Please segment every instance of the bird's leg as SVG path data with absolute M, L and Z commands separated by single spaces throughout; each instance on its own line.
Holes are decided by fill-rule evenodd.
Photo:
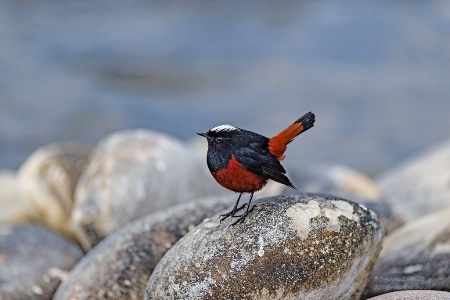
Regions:
M 257 205 L 253 205 L 250 209 L 250 206 L 252 199 L 254 193 L 251 193 L 251 195 L 249 201 L 247 205 L 247 208 L 245 212 L 241 215 L 233 215 L 233 217 L 238 217 L 238 219 L 234 222 L 230 225 L 232 226 L 235 225 L 239 223 L 242 223 L 248 215 L 256 206 Z
M 235 204 L 235 205 L 231 211 L 225 214 L 219 216 L 223 217 L 220 219 L 220 223 L 221 222 L 230 216 L 234 216 L 235 213 L 240 210 L 244 208 L 247 204 L 245 204 L 238 208 L 237 206 L 238 206 L 240 199 L 243 193 L 240 193 L 240 194 Z

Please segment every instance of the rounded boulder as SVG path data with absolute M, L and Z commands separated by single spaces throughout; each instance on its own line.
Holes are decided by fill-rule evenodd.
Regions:
M 84 249 L 88 250 L 105 237 L 130 221 L 166 207 L 208 195 L 212 192 L 211 176 L 207 174 L 197 156 L 181 142 L 167 135 L 158 132 L 147 130 L 128 130 L 114 133 L 104 138 L 92 152 L 85 170 L 80 178 L 75 195 L 75 205 L 72 215 L 72 221 L 76 229 L 76 233 Z
M 219 214 L 205 221 L 177 242 L 165 255 L 157 265 L 147 284 L 145 299 L 324 299 L 330 296 L 341 299 L 358 299 L 369 278 L 372 268 L 380 250 L 383 236 L 383 230 L 375 213 L 362 206 L 340 198 L 313 194 L 303 194 L 290 196 L 278 196 L 266 198 L 255 201 L 256 207 L 243 222 L 234 226 L 229 226 L 234 220 L 230 218 L 221 223 Z

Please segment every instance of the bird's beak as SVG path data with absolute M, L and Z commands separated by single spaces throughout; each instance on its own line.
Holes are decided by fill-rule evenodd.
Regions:
M 197 134 L 206 138 L 207 138 L 207 134 L 205 133 L 197 133 Z

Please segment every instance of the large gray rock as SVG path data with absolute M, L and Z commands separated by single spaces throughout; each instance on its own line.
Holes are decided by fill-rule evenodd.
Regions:
M 130 221 L 160 209 L 179 203 L 199 198 L 215 191 L 217 188 L 196 155 L 179 141 L 164 134 L 148 130 L 128 130 L 114 133 L 104 138 L 93 151 L 86 169 L 80 179 L 76 189 L 76 201 L 72 217 L 72 221 L 77 230 L 77 236 L 80 240 L 84 249 L 88 249 L 105 237 Z
M 266 198 L 255 201 L 256 207 L 243 223 L 230 227 L 232 218 L 220 223 L 218 215 L 206 220 L 176 243 L 164 256 L 158 264 L 148 282 L 145 299 L 328 299 L 332 294 L 334 298 L 345 299 L 358 299 L 369 278 L 373 266 L 380 250 L 383 232 L 376 215 L 364 207 L 339 198 L 310 194 L 293 196 L 282 196 Z
M 96 299 L 100 298 L 117 299 L 142 299 L 149 276 L 164 253 L 180 238 L 205 218 L 214 214 L 232 205 L 233 199 L 220 197 L 222 198 L 206 198 L 198 201 L 181 204 L 163 211 L 156 212 L 126 225 L 95 246 L 73 269 L 67 279 L 62 283 L 54 297 L 55 300 L 83 299 Z
M 74 231 L 69 220 L 72 212 L 75 186 L 82 171 L 90 149 L 84 145 L 71 143 L 54 143 L 42 147 L 33 152 L 21 166 L 18 173 L 19 188 L 23 191 L 26 200 L 28 204 L 33 210 L 33 214 L 37 216 L 36 220 L 42 224 L 75 240 Z
M 379 219 L 383 226 L 386 233 L 387 233 L 400 226 L 403 222 L 398 216 L 393 214 L 391 207 L 383 197 L 377 183 L 372 180 L 369 176 L 346 166 L 337 164 L 314 164 L 303 167 L 301 170 L 295 170 L 291 172 L 291 178 L 299 191 L 313 193 L 321 193 L 333 195 L 359 203 L 376 212 Z M 295 194 L 296 190 L 286 189 L 283 194 Z
M 37 300 L 46 299 L 52 299 L 54 292 L 61 281 L 72 267 L 83 254 L 80 248 L 53 232 L 38 226 L 32 225 L 5 225 L 0 227 L 0 299 L 4 300 L 29 299 Z
M 26 201 L 21 189 L 20 189 L 17 178 L 16 172 L 12 170 L 0 170 L 0 224 L 6 224 L 23 223 L 28 222 L 32 220 L 34 211 L 28 202 Z
M 431 214 L 406 224 L 391 233 L 386 238 L 383 244 L 383 249 L 377 262 L 370 280 L 364 292 L 364 297 L 366 298 L 393 291 L 425 289 L 442 290 L 450 291 L 450 208 L 437 213 Z
M 401 216 L 407 221 L 411 221 L 425 214 L 431 213 L 450 206 L 450 141 L 414 157 L 399 166 L 381 175 L 378 181 L 382 191 L 391 205 L 395 213 Z

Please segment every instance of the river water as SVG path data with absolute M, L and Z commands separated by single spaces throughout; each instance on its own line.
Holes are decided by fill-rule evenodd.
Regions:
M 0 168 L 16 168 L 36 148 L 52 141 L 78 141 L 93 145 L 107 133 L 126 128 L 148 128 L 163 131 L 185 141 L 216 125 L 227 123 L 271 136 L 308 111 L 316 113 L 316 126 L 289 146 L 285 165 L 299 168 L 305 164 L 319 162 L 342 163 L 374 175 L 416 153 L 450 138 L 450 1 L 374 1 L 370 2 L 282 1 L 151 1 L 147 2 L 103 1 L 1 1 L 0 6 Z

